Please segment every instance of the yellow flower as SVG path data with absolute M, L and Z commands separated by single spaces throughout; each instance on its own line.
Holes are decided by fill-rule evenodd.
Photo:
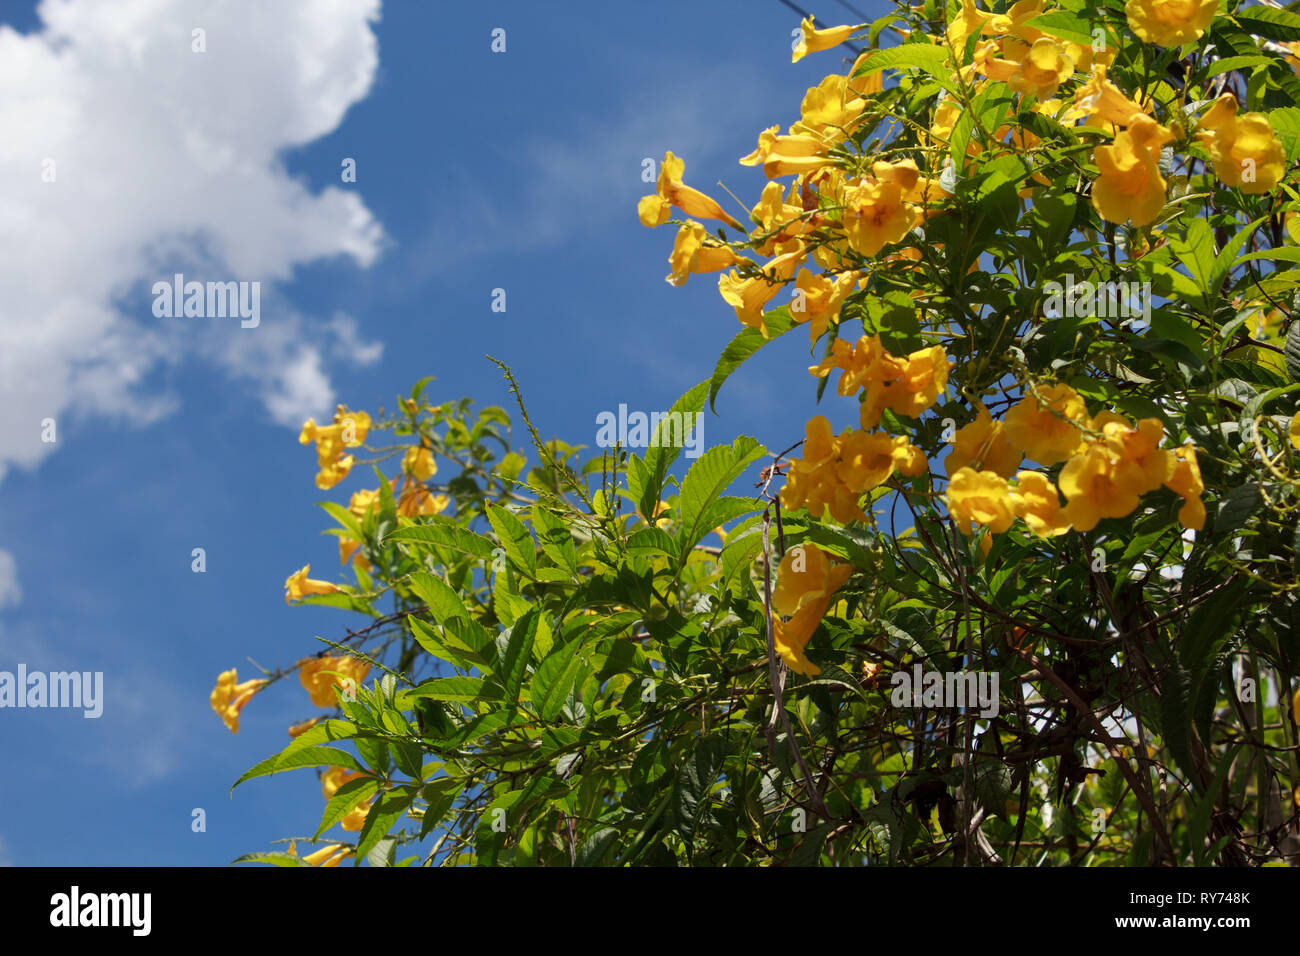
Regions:
M 816 275 L 806 268 L 801 268 L 796 278 L 795 285 L 797 291 L 795 301 L 790 307 L 791 318 L 797 323 L 809 322 L 810 341 L 815 341 L 825 333 L 830 324 L 838 321 L 840 309 L 844 301 L 852 291 L 857 278 L 857 273 L 846 273 L 833 277 L 829 275 Z
M 432 450 L 426 447 L 412 447 L 406 451 L 403 460 L 403 471 L 417 481 L 422 482 L 429 480 L 438 470 Z
M 316 478 L 316 485 L 323 489 L 330 489 L 346 478 L 354 462 L 353 455 L 342 455 L 345 448 L 359 447 L 366 439 L 371 426 L 371 419 L 365 411 L 350 412 L 344 405 L 338 405 L 334 417 L 334 424 L 327 426 L 317 426 L 312 418 L 304 423 L 298 442 L 305 444 L 315 441 L 317 449 L 317 459 L 320 470 Z
M 852 566 L 832 560 L 814 544 L 801 544 L 784 554 L 777 571 L 777 583 L 772 594 L 774 641 L 776 649 L 791 670 L 811 677 L 820 672 L 820 668 L 807 659 L 804 652 L 807 643 L 824 615 L 834 594 L 852 574 Z M 783 623 L 777 615 L 786 615 L 790 619 Z
M 1111 124 L 1121 127 L 1130 126 L 1137 116 L 1146 114 L 1144 110 L 1136 103 L 1125 95 L 1106 75 L 1106 67 L 1100 64 L 1094 68 L 1090 77 L 1075 93 L 1073 106 L 1066 110 L 1062 117 L 1063 122 L 1069 123 L 1086 116 L 1088 125 Z
M 340 820 L 340 825 L 343 830 L 353 832 L 360 831 L 364 825 L 368 812 L 372 805 L 372 800 L 367 800 L 360 803 Z
M 1174 459 L 1174 466 L 1172 474 L 1163 484 L 1184 499 L 1184 504 L 1178 513 L 1179 520 L 1183 527 L 1194 530 L 1203 530 L 1206 517 L 1206 510 L 1199 496 L 1205 491 L 1194 446 L 1189 444 L 1175 449 L 1170 453 Z
M 370 664 L 350 656 L 325 656 L 309 658 L 299 661 L 300 682 L 309 695 L 314 706 L 321 707 L 332 707 L 337 703 L 333 688 L 350 686 L 345 682 L 350 681 L 357 686 L 364 680 L 370 669 Z
M 945 461 L 947 473 L 951 478 L 957 470 L 968 466 L 976 470 L 989 470 L 1004 478 L 1011 478 L 1024 456 L 1010 443 L 1003 422 L 992 418 L 987 408 L 981 405 L 976 419 L 955 432 L 953 438 L 953 448 Z
M 1006 82 L 1013 91 L 1043 99 L 1051 97 L 1063 82 L 1073 75 L 1074 63 L 1061 44 L 1050 37 L 1040 36 L 1025 52 L 1024 59 L 1016 62 L 990 56 L 991 47 L 983 47 L 976 55 L 977 70 L 992 79 Z
M 1126 419 L 1112 412 L 1103 412 L 1093 419 L 1091 427 L 1102 432 L 1115 460 L 1114 479 L 1121 487 L 1139 496 L 1158 488 L 1171 477 L 1175 466 L 1173 457 L 1159 446 L 1164 436 L 1163 422 L 1155 418 L 1142 419 L 1135 426 Z
M 1051 465 L 1066 459 L 1078 449 L 1082 436 L 1078 423 L 1086 420 L 1087 410 L 1082 398 L 1068 385 L 1041 386 L 1037 391 L 1049 403 L 1044 405 L 1031 393 L 1006 412 L 1004 420 L 1007 436 L 1014 446 L 1024 450 L 1027 457 L 1044 465 Z
M 289 736 L 295 738 L 313 727 L 323 719 L 322 717 L 317 717 L 292 725 L 288 729 Z
M 238 684 L 237 669 L 231 669 L 220 674 L 210 696 L 211 707 L 222 719 L 227 728 L 233 733 L 239 733 L 239 715 L 251 698 L 270 682 L 265 679 L 253 679 Z
M 828 420 L 823 416 L 816 416 L 807 423 L 804 456 L 791 464 L 781 495 L 782 504 L 793 511 L 804 506 L 814 516 L 822 518 L 827 511 L 836 522 L 846 523 L 867 518 L 856 503 L 860 494 L 885 482 L 895 470 L 911 477 L 929 468 L 924 455 L 905 438 L 895 439 L 883 433 L 847 430 L 838 437 L 833 434 Z
M 825 141 L 844 141 L 856 126 L 867 101 L 859 96 L 849 96 L 849 78 L 841 74 L 833 74 L 824 78 L 819 85 L 808 90 L 801 104 L 801 120 L 790 129 L 793 134 L 806 134 L 820 137 Z
M 943 346 L 939 345 L 912 352 L 904 359 L 898 359 L 898 377 L 883 389 L 881 398 L 885 405 L 898 414 L 916 418 L 933 405 L 946 389 L 950 367 L 953 363 L 948 360 Z
M 311 565 L 307 565 L 288 577 L 285 582 L 286 593 L 285 595 L 286 605 L 296 600 L 302 600 L 305 596 L 338 593 L 342 593 L 343 589 L 329 582 L 311 579 L 307 577 Z
M 830 145 L 819 136 L 806 133 L 778 135 L 779 126 L 773 126 L 760 133 L 756 150 L 739 160 L 740 164 L 750 166 L 762 164 L 765 174 L 769 179 L 793 173 L 800 174 L 815 171 L 832 164 L 832 160 L 825 155 Z
M 1257 194 L 1271 192 L 1285 173 L 1285 155 L 1282 145 L 1265 114 L 1252 112 L 1237 116 L 1237 101 L 1231 93 L 1224 93 L 1198 124 L 1202 129 L 1197 138 L 1210 154 L 1217 175 L 1227 186 L 1240 188 L 1244 193 Z
M 329 767 L 321 774 L 322 794 L 326 800 L 331 799 L 342 785 L 352 780 L 362 778 L 369 775 L 358 771 L 349 771 L 342 767 Z
M 312 853 L 301 858 L 312 866 L 325 867 L 337 867 L 342 860 L 354 855 L 353 851 L 338 843 L 331 843 Z
M 435 494 L 422 484 L 414 481 L 408 482 L 404 477 L 395 490 L 398 496 L 396 511 L 398 515 L 406 517 L 439 514 L 449 506 L 451 500 L 446 494 Z
M 956 50 L 959 57 L 964 51 L 965 44 L 970 36 L 983 34 L 994 15 L 980 10 L 973 0 L 963 0 L 958 16 L 948 25 L 946 35 L 948 40 Z
M 1070 528 L 1070 523 L 1065 517 L 1057 489 L 1043 473 L 1032 471 L 1020 471 L 1017 475 L 1016 502 L 1018 515 L 1024 519 L 1032 532 L 1043 537 L 1051 537 L 1066 533 Z
M 684 162 L 668 150 L 660 170 L 656 194 L 642 198 L 637 206 L 640 222 L 649 227 L 654 227 L 662 224 L 670 218 L 671 207 L 675 206 L 692 218 L 717 219 L 739 228 L 740 224 L 732 217 L 712 198 L 694 188 L 684 185 L 681 178 L 684 172 Z
M 759 226 L 760 235 L 767 236 L 755 247 L 758 253 L 765 256 L 772 255 L 777 247 L 793 238 L 812 231 L 814 227 L 804 217 L 803 207 L 792 202 L 797 195 L 792 183 L 790 203 L 785 200 L 783 187 L 780 183 L 773 181 L 766 184 L 759 200 L 752 212 L 752 217 Z
M 1133 118 L 1132 125 L 1115 137 L 1113 145 L 1096 146 L 1093 156 L 1100 174 L 1092 188 L 1092 203 L 1104 220 L 1122 224 L 1130 219 L 1137 226 L 1147 225 L 1155 220 L 1165 205 L 1166 183 L 1159 170 L 1158 164 L 1161 148 L 1174 137 L 1172 132 L 1144 114 Z
M 1300 450 L 1300 413 L 1297 413 L 1291 420 L 1289 428 L 1289 440 L 1293 446 Z
M 1010 526 L 1017 515 L 1017 500 L 1008 481 L 993 471 L 978 471 L 964 466 L 952 475 L 945 495 L 950 514 L 963 534 L 968 536 L 972 534 L 971 524 L 986 526 L 994 533 L 1005 532 Z
M 1066 517 L 1075 528 L 1085 532 L 1093 529 L 1101 519 L 1125 517 L 1133 512 L 1139 504 L 1139 496 L 1130 482 L 1119 480 L 1116 471 L 1118 460 L 1105 441 L 1089 443 L 1084 450 L 1071 457 L 1060 472 L 1058 483 L 1060 489 L 1068 499 L 1065 511 Z
M 733 252 L 730 247 L 714 242 L 708 242 L 708 232 L 702 224 L 692 221 L 682 226 L 679 230 L 669 257 L 671 271 L 665 280 L 672 285 L 679 286 L 685 283 L 691 273 L 706 273 L 715 272 L 749 261 Z
M 1299 688 L 1293 698 L 1292 704 L 1293 706 L 1293 715 L 1296 722 L 1300 724 L 1300 690 Z M 1295 793 L 1300 794 L 1300 789 L 1299 787 Z M 1300 797 L 1297 797 L 1297 803 L 1300 803 Z
M 365 517 L 379 505 L 379 490 L 360 490 L 353 493 L 349 503 L 349 510 L 359 521 L 363 521 Z
M 1127 0 L 1125 10 L 1130 28 L 1142 41 L 1164 47 L 1175 47 L 1200 39 L 1208 28 L 1217 10 L 1217 0 Z
M 865 177 L 859 184 L 845 188 L 844 230 L 853 249 L 864 256 L 874 257 L 884 246 L 901 241 L 918 222 L 916 209 L 906 199 L 905 194 L 917 180 L 915 164 L 908 160 L 896 166 L 885 162 L 875 163 L 872 176 Z
M 928 471 L 929 464 L 922 450 L 916 446 L 912 445 L 908 436 L 897 436 L 892 439 L 893 446 L 891 451 L 895 469 L 901 474 L 908 477 L 914 477 Z
M 845 25 L 818 30 L 814 27 L 813 18 L 805 16 L 800 25 L 802 36 L 792 53 L 792 63 L 797 62 L 808 54 L 832 48 L 844 42 L 860 27 L 853 25 Z
M 744 279 L 736 272 L 729 272 L 719 277 L 719 291 L 723 299 L 733 307 L 740 322 L 759 331 L 767 338 L 768 333 L 764 318 L 764 307 L 781 289 L 784 283 L 793 277 L 795 269 L 806 255 L 806 248 L 797 239 L 778 247 L 779 254 L 763 267 L 762 274 Z

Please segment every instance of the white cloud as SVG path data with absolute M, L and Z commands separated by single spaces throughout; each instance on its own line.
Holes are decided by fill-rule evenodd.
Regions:
M 141 426 L 175 411 L 178 400 L 150 380 L 159 369 L 197 355 L 255 389 L 273 420 L 296 426 L 306 415 L 326 413 L 333 399 L 327 364 L 341 360 L 373 362 L 374 347 L 360 341 L 353 323 L 307 317 L 277 299 L 274 287 L 302 263 L 340 255 L 369 266 L 384 244 L 383 230 L 351 187 L 329 187 L 315 193 L 285 170 L 279 154 L 335 130 L 349 107 L 367 94 L 378 66 L 374 23 L 380 0 L 299 0 L 289 4 L 256 0 L 44 0 L 38 9 L 42 28 L 25 36 L 0 24 L 0 230 L 0 473 L 12 465 L 31 467 L 58 446 L 41 442 L 41 420 L 69 413 L 102 416 Z M 152 315 L 151 283 L 179 271 L 192 278 L 262 282 L 262 322 L 255 330 L 230 319 L 158 319 Z M 192 30 L 205 30 L 206 53 L 192 52 Z M 50 159 L 56 181 L 42 181 Z
M 16 562 L 12 554 L 4 550 L 0 550 L 0 609 L 18 604 L 21 600 L 21 590 L 18 582 Z

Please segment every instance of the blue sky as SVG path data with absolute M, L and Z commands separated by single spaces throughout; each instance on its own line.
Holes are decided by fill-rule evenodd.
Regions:
M 285 727 L 315 713 L 295 683 L 256 697 L 233 737 L 210 710 L 207 697 L 219 670 L 288 664 L 355 621 L 338 611 L 285 607 L 283 579 L 309 561 L 316 577 L 337 574 L 337 551 L 314 485 L 314 454 L 295 440 L 302 417 L 328 415 L 336 401 L 372 411 L 429 374 L 432 400 L 466 397 L 515 409 L 487 352 L 512 365 L 542 433 L 593 446 L 599 411 L 660 408 L 709 374 L 720 351 L 741 327 L 707 275 L 675 290 L 664 282 L 672 233 L 637 223 L 642 159 L 672 150 L 686 160 L 686 181 L 727 202 L 717 180 L 754 202 L 762 173 L 736 165 L 765 126 L 795 120 L 804 89 L 843 65 L 844 49 L 789 63 L 794 14 L 775 0 L 663 0 L 659 3 L 401 2 L 163 4 L 134 0 L 78 0 L 46 6 L 14 0 L 0 4 L 0 110 L 16 135 L 0 144 L 0 217 L 5 221 L 0 330 L 0 669 L 104 671 L 104 716 L 94 721 L 68 710 L 0 710 L 0 741 L 9 765 L 0 788 L 0 862 L 16 864 L 223 864 L 280 836 L 311 832 L 322 804 L 315 774 L 294 771 L 227 792 L 240 772 L 286 743 Z M 730 380 L 704 425 L 707 446 L 747 433 L 782 449 L 799 438 L 815 403 L 805 336 L 796 332 L 768 349 Z M 262 281 L 261 325 L 242 330 L 236 321 L 153 317 L 151 283 L 188 269 L 190 276 Z M 827 24 L 851 16 L 835 3 L 812 9 Z M 357 160 L 357 183 L 340 183 L 342 158 Z M 57 442 L 38 442 L 43 418 L 57 420 Z M 836 430 L 857 416 L 830 398 Z M 207 573 L 191 573 L 191 549 L 206 549 Z M 507 312 L 490 311 L 492 289 L 507 289 Z M 490 31 L 506 29 L 506 53 L 490 52 Z M 57 160 L 56 182 L 40 182 L 43 159 Z M 206 810 L 207 832 L 191 832 L 192 809 Z M 365 483 L 359 476 L 333 490 L 337 501 Z M 193 28 L 205 29 L 206 52 L 192 52 Z

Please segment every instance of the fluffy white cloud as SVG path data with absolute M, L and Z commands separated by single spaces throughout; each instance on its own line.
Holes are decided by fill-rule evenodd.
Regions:
M 0 609 L 21 603 L 21 591 L 18 581 L 16 562 L 12 554 L 4 550 L 0 550 Z
M 26 35 L 0 25 L 0 259 L 0 475 L 11 465 L 32 466 L 57 446 L 41 443 L 41 420 L 71 412 L 146 424 L 175 410 L 177 400 L 150 380 L 160 367 L 197 355 L 256 388 L 271 418 L 289 424 L 326 411 L 334 398 L 326 366 L 333 360 L 375 361 L 377 347 L 361 342 L 350 319 L 317 320 L 300 314 L 273 289 L 301 263 L 344 255 L 365 267 L 377 257 L 384 240 L 382 229 L 351 186 L 314 191 L 286 173 L 280 153 L 334 131 L 349 107 L 368 94 L 379 60 L 372 24 L 379 16 L 379 0 L 224 0 L 44 0 L 37 10 L 43 27 Z M 154 318 L 151 283 L 181 270 L 188 279 L 261 282 L 263 319 L 257 329 L 240 327 L 238 320 Z M 202 30 L 206 52 L 194 52 L 195 30 Z

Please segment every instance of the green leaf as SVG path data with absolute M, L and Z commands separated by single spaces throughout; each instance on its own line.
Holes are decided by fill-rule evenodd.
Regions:
M 928 74 L 945 89 L 954 94 L 958 91 L 952 81 L 953 75 L 946 48 L 926 42 L 913 42 L 877 51 L 871 54 L 866 61 L 855 73 L 855 77 L 869 75 L 887 68 L 902 69 L 920 69 Z
M 232 786 L 231 790 L 248 780 L 289 769 L 312 766 L 339 766 L 347 769 L 365 772 L 366 768 L 360 764 L 352 754 L 337 748 L 323 747 L 310 747 L 287 754 L 281 753 L 262 761 L 242 775 Z
M 667 414 L 657 425 L 644 459 L 643 479 L 634 499 L 642 515 L 652 515 L 662 494 L 669 469 L 679 456 L 686 441 L 688 428 L 695 427 L 696 440 L 703 440 L 699 432 L 701 415 L 708 383 L 700 382 L 679 397 Z
M 688 839 L 692 838 L 695 831 L 705 822 L 709 794 L 721 771 L 725 751 L 721 739 L 715 736 L 709 736 L 700 740 L 691 754 L 683 763 L 676 778 L 675 797 L 675 807 L 678 817 L 688 826 Z
M 309 863 L 297 856 L 282 852 L 257 852 L 241 856 L 232 861 L 232 865 L 242 863 L 266 863 L 280 867 L 310 867 Z
M 1034 17 L 1026 21 L 1025 25 L 1039 30 L 1056 38 L 1071 41 L 1089 47 L 1094 43 L 1093 32 L 1094 24 L 1075 13 L 1063 10 L 1057 10 Z
M 507 557 L 521 570 L 530 577 L 535 573 L 537 563 L 536 544 L 531 534 L 521 520 L 511 511 L 495 503 L 489 503 L 486 510 L 489 520 Z
M 598 830 L 578 847 L 574 859 L 574 865 L 580 867 L 595 866 L 599 865 L 610 849 L 619 842 L 620 834 L 618 830 L 609 827 Z
M 380 782 L 372 776 L 348 781 L 338 788 L 325 807 L 320 824 L 313 837 L 318 838 L 323 833 L 380 789 Z
M 495 547 L 491 541 L 456 524 L 452 519 L 440 516 L 433 516 L 426 519 L 427 523 L 402 527 L 389 533 L 384 540 L 430 545 L 446 548 L 481 560 L 490 558 Z
M 1293 381 L 1300 382 L 1300 320 L 1292 323 L 1285 342 L 1285 360 L 1287 369 Z
M 576 576 L 578 568 L 577 557 L 572 534 L 568 525 L 539 502 L 533 505 L 531 512 L 534 529 L 538 531 L 541 548 L 561 569 L 565 571 L 570 579 Z
M 525 674 L 530 660 L 540 621 L 539 612 L 534 608 L 521 617 L 509 630 L 508 640 L 499 676 L 505 689 L 507 703 L 517 703 Z
M 553 652 L 537 666 L 530 684 L 532 709 L 545 720 L 550 721 L 558 717 L 576 684 L 580 684 L 591 670 L 591 665 L 570 646 L 566 645 Z
M 459 703 L 469 703 L 483 698 L 490 699 L 498 699 L 499 695 L 493 686 L 485 683 L 484 678 L 472 676 L 451 676 L 431 678 L 422 682 L 414 688 L 404 691 L 405 698 L 400 699 L 421 698 L 451 701 Z
M 732 373 L 763 347 L 791 330 L 795 325 L 787 307 L 782 306 L 763 315 L 768 332 L 766 337 L 757 329 L 747 328 L 736 335 L 723 351 L 716 365 L 709 383 L 708 397 L 710 409 L 715 411 L 714 402 L 723 384 Z
M 392 826 L 404 815 L 415 794 L 415 789 L 404 788 L 384 794 L 379 801 L 370 808 L 359 836 L 355 862 L 358 866 L 361 858 L 367 855 L 376 844 L 387 835 Z
M 1216 538 L 1225 536 L 1241 528 L 1262 503 L 1262 499 L 1259 488 L 1254 484 L 1235 487 L 1222 499 L 1213 527 L 1213 534 Z
M 435 623 L 457 617 L 469 619 L 470 615 L 456 591 L 440 578 L 427 572 L 419 571 L 409 575 L 408 582 L 412 591 L 431 609 Z
M 1244 29 L 1255 35 L 1277 41 L 1291 41 L 1300 40 L 1300 16 L 1290 11 L 1261 5 L 1238 10 L 1233 16 Z
M 729 446 L 718 446 L 711 449 L 697 460 L 683 480 L 680 501 L 682 527 L 678 539 L 680 554 L 683 561 L 689 549 L 715 526 L 707 523 L 710 507 L 750 464 L 767 454 L 766 448 L 748 436 L 740 436 Z

